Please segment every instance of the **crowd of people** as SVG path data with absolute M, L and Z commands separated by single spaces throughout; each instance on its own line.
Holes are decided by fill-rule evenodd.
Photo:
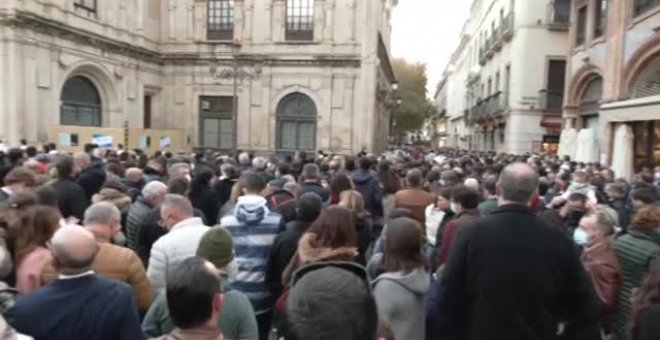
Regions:
M 331 155 L 323 153 L 264 157 L 242 152 L 226 156 L 209 150 L 190 155 L 118 149 L 108 150 L 89 144 L 79 153 L 58 152 L 53 144 L 0 150 L 0 330 L 6 339 L 70 339 L 273 340 L 414 340 L 571 339 L 660 340 L 660 168 L 641 170 L 633 179 L 620 178 L 604 165 L 579 163 L 553 155 L 515 155 L 456 150 L 398 149 L 381 154 Z

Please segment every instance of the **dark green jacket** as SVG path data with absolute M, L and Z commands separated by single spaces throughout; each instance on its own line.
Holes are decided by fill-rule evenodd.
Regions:
M 258 331 L 256 319 L 252 306 L 248 298 L 240 292 L 233 290 L 225 292 L 222 314 L 218 317 L 218 323 L 225 339 L 230 340 L 258 340 Z M 142 323 L 142 329 L 147 337 L 157 337 L 165 334 L 169 334 L 174 328 L 167 306 L 165 293 L 159 295 L 150 308 Z
M 626 334 L 629 322 L 632 305 L 631 299 L 633 298 L 635 290 L 639 289 L 649 267 L 649 262 L 660 253 L 660 234 L 650 231 L 630 230 L 628 234 L 620 237 L 614 243 L 614 249 L 621 266 L 623 279 L 617 312 L 614 325 L 617 334 Z
M 478 209 L 479 211 L 482 215 L 489 214 L 496 210 L 498 207 L 498 199 L 496 198 L 492 198 L 494 199 L 490 199 L 486 200 L 478 205 Z

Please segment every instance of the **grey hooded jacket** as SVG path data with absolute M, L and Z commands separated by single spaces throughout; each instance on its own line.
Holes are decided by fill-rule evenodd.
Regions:
M 391 328 L 395 339 L 425 339 L 425 330 L 424 297 L 430 286 L 430 274 L 423 269 L 419 268 L 409 273 L 397 272 L 390 272 L 382 274 L 373 282 L 374 292 L 378 310 L 380 317 L 386 320 Z

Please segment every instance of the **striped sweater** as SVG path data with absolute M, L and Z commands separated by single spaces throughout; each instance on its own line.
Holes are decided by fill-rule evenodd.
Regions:
M 271 294 L 269 285 L 266 279 L 268 261 L 275 238 L 281 230 L 281 216 L 275 212 L 270 212 L 266 206 L 266 201 L 263 197 L 252 195 L 247 195 L 239 198 L 233 214 L 222 218 L 220 224 L 232 234 L 235 254 L 235 263 L 237 267 L 236 278 L 231 284 L 232 288 L 244 293 L 250 300 L 257 315 L 270 311 L 274 304 L 274 298 Z
M 614 325 L 615 331 L 619 334 L 627 334 L 632 308 L 632 301 L 635 291 L 639 289 L 643 280 L 649 269 L 649 262 L 660 253 L 660 234 L 636 230 L 630 230 L 628 234 L 617 239 L 614 244 L 614 250 L 617 256 L 621 266 L 623 279 L 617 312 Z

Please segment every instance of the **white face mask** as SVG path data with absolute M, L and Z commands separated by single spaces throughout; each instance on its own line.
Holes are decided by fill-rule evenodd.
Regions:
M 582 247 L 586 247 L 591 241 L 591 236 L 585 232 L 582 228 L 577 228 L 574 233 L 573 235 L 573 239 L 576 244 Z

